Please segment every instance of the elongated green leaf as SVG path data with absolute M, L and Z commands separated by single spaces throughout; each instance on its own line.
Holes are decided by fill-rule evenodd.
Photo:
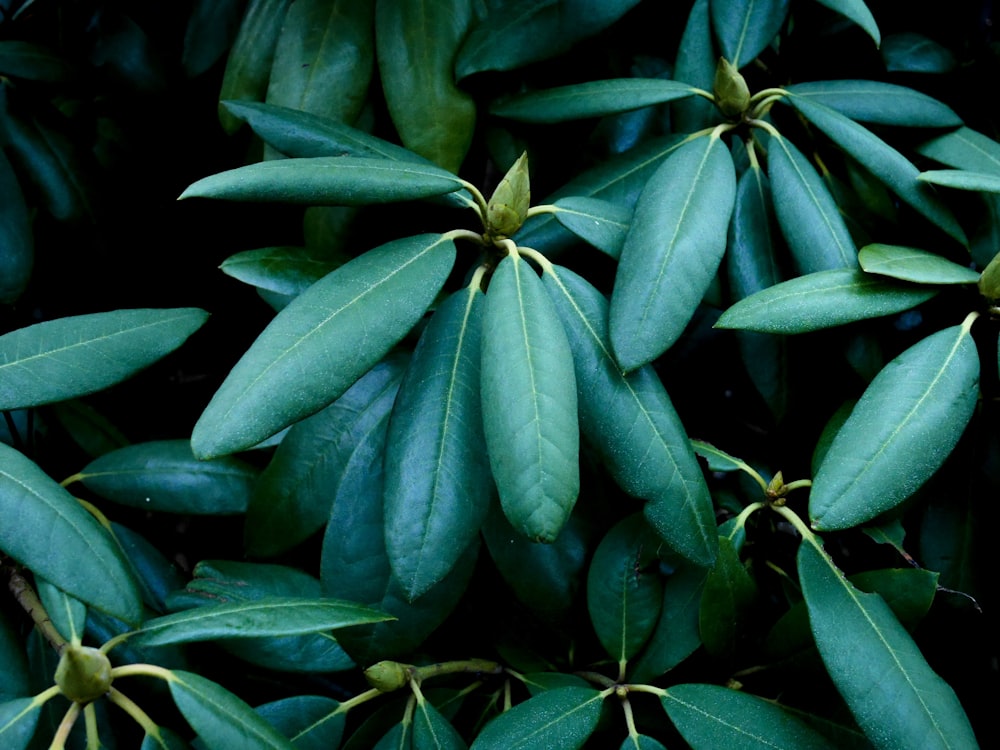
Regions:
M 886 37 L 880 51 L 886 70 L 890 72 L 942 74 L 954 71 L 958 64 L 954 54 L 946 47 L 922 34 L 914 32 L 898 32 Z
M 787 334 L 801 333 L 900 312 L 925 302 L 937 293 L 936 289 L 888 281 L 883 277 L 850 269 L 839 269 L 814 273 L 784 282 L 739 301 L 723 313 L 715 327 Z
M 607 331 L 607 301 L 594 287 L 568 269 L 557 267 L 542 277 L 569 338 L 575 365 L 581 431 L 597 447 L 616 482 L 629 493 L 648 500 L 645 516 L 660 536 L 676 551 L 699 565 L 712 565 L 717 545 L 713 507 L 708 489 L 675 409 L 655 372 L 647 365 L 624 375 L 613 358 Z
M 708 0 L 696 0 L 690 11 L 678 49 L 674 67 L 674 78 L 707 91 L 712 90 L 718 57 L 713 44 L 709 4 Z M 671 117 L 677 132 L 686 133 L 696 132 L 713 124 L 719 117 L 713 103 L 699 96 L 675 101 L 671 107 Z
M 810 499 L 810 519 L 816 529 L 843 529 L 863 523 L 890 509 L 909 497 L 937 470 L 954 447 L 972 415 L 977 401 L 980 365 L 976 347 L 970 335 L 971 320 L 961 325 L 942 330 L 918 342 L 889 363 L 873 380 L 834 439 L 814 479 Z
M 881 44 L 881 35 L 875 20 L 867 6 L 864 0 L 815 0 L 820 4 L 825 6 L 848 18 L 862 28 L 873 40 L 877 47 Z
M 40 577 L 36 577 L 35 584 L 39 598 L 57 630 L 67 640 L 82 639 L 85 630 L 87 615 L 86 605 Z
M 486 4 L 487 12 L 472 29 L 459 51 L 455 64 L 456 75 L 460 79 L 477 72 L 491 70 L 511 70 L 526 64 L 558 55 L 567 50 L 578 41 L 593 35 L 610 25 L 637 4 L 639 0 L 570 0 L 564 3 L 557 0 L 514 0 L 510 2 L 492 0 Z
M 629 679 L 633 682 L 640 683 L 655 680 L 690 656 L 702 644 L 699 627 L 699 613 L 701 597 L 706 575 L 704 568 L 692 566 L 683 566 L 667 578 L 663 588 L 663 599 L 659 620 L 646 647 L 634 662 Z
M 0 194 L 4 195 L 4 200 L 0 204 L 0 304 L 9 304 L 15 301 L 25 289 L 31 277 L 34 255 L 32 230 L 26 203 L 16 176 L 10 163 L 5 154 L 0 150 Z
M 296 750 L 327 750 L 339 747 L 346 721 L 346 711 L 339 713 L 335 712 L 340 704 L 331 698 L 311 695 L 298 695 L 254 707 L 255 712 L 263 718 L 291 741 Z
M 785 87 L 790 93 L 825 105 L 852 119 L 878 124 L 917 127 L 956 127 L 962 124 L 960 117 L 948 106 L 924 94 L 909 88 L 882 82 L 862 80 L 833 80 L 802 83 Z
M 14 626 L 8 615 L 0 615 L 0 669 L 4 675 L 4 682 L 0 686 L 0 704 L 8 700 L 29 695 L 31 691 L 30 674 L 21 633 Z
M 386 449 L 384 501 L 386 547 L 396 579 L 413 599 L 444 578 L 479 531 L 494 493 L 482 424 L 480 373 L 483 296 L 477 285 L 455 293 L 438 307 L 414 352 L 392 412 Z
M 207 458 L 248 448 L 288 425 L 321 409 L 338 397 L 392 348 L 424 314 L 451 270 L 455 256 L 455 244 L 441 235 L 421 235 L 384 244 L 330 273 L 301 294 L 272 321 L 230 373 L 195 426 L 191 441 L 196 457 Z
M 611 529 L 598 546 L 590 563 L 587 582 L 587 605 L 592 625 L 602 645 L 610 656 L 622 667 L 642 648 L 652 633 L 659 618 L 663 594 L 663 583 L 658 574 L 647 569 L 657 562 L 656 553 L 657 539 L 639 513 L 625 518 Z
M 349 487 L 351 474 L 370 461 L 371 451 L 379 449 L 384 420 L 394 401 L 405 364 L 402 358 L 390 357 L 365 374 L 339 398 L 323 410 L 293 426 L 278 447 L 271 462 L 262 474 L 251 495 L 244 533 L 246 547 L 253 555 L 270 556 L 286 551 L 320 529 L 330 516 L 331 504 L 345 482 Z
M 148 442 L 124 447 L 100 457 L 86 466 L 76 477 L 90 489 L 105 498 L 127 506 L 165 512 L 217 515 L 241 513 L 246 510 L 254 480 L 258 473 L 254 467 L 230 456 L 210 461 L 200 461 L 193 456 L 189 440 L 171 440 Z
M 376 34 L 379 71 L 389 113 L 404 145 L 413 151 L 448 169 L 458 170 L 471 143 L 476 119 L 476 106 L 470 95 L 456 86 L 453 65 L 457 51 L 473 20 L 472 5 L 466 0 L 381 0 L 376 7 Z
M 490 462 L 504 512 L 516 529 L 533 540 L 551 542 L 556 538 L 576 501 L 579 490 L 579 434 L 576 385 L 572 352 L 552 302 L 535 272 L 519 255 L 502 259 L 491 280 L 483 316 L 482 377 L 482 414 Z
M 297 0 L 288 7 L 276 45 L 267 88 L 266 102 L 346 122 L 354 122 L 363 107 L 374 67 L 373 5 L 363 0 Z
M 183 587 L 183 579 L 178 568 L 147 540 L 137 533 L 116 523 L 112 523 L 114 540 L 128 560 L 137 580 L 144 603 L 155 612 L 161 613 L 166 611 L 166 600 L 169 592 Z
M 492 720 L 478 736 L 472 746 L 473 750 L 545 750 L 556 747 L 566 750 L 576 750 L 584 744 L 596 727 L 601 712 L 602 696 L 596 689 L 579 687 L 565 687 L 546 691 L 516 706 Z
M 492 114 L 524 122 L 551 123 L 609 115 L 663 103 L 694 95 L 695 88 L 689 84 L 676 81 L 648 78 L 624 78 L 588 82 L 528 93 L 496 104 L 491 107 Z
M 800 271 L 805 274 L 838 268 L 857 268 L 857 263 L 855 246 L 837 206 L 825 185 L 815 170 L 793 144 L 778 134 L 770 140 L 769 159 L 769 174 L 776 216 Z
M 657 740 L 646 735 L 639 734 L 627 737 L 622 743 L 619 750 L 666 750 L 665 746 Z
M 929 170 L 919 174 L 918 179 L 925 183 L 962 190 L 992 193 L 1000 193 L 1000 175 L 975 171 L 957 170 Z
M 968 243 L 964 232 L 950 211 L 936 196 L 917 180 L 918 169 L 895 149 L 891 147 L 870 131 L 844 115 L 810 98 L 792 95 L 781 100 L 790 104 L 907 203 L 946 233 L 962 244 Z
M 626 372 L 654 360 L 679 338 L 714 277 L 725 250 L 727 230 L 735 195 L 735 169 L 725 146 L 715 135 L 687 142 L 671 155 L 650 179 L 640 196 L 622 252 L 610 305 L 609 322 L 611 342 L 618 362 Z
M 718 557 L 714 566 L 709 572 L 705 580 L 699 611 L 699 630 L 702 641 L 710 654 L 721 657 L 731 656 L 735 651 L 738 638 L 746 628 L 747 614 L 758 596 L 755 582 L 740 559 L 738 551 L 728 537 L 720 537 Z
M 344 156 L 276 160 L 257 163 L 209 176 L 191 184 L 179 198 L 203 197 L 241 201 L 271 201 L 319 205 L 360 205 L 411 200 L 444 194 L 459 189 L 461 185 L 457 178 L 444 170 L 411 162 L 398 162 L 377 158 Z
M 96 608 L 130 623 L 141 620 L 141 600 L 127 562 L 106 531 L 80 503 L 32 462 L 14 449 L 0 443 L 0 516 L 4 521 L 0 526 L 0 549 L 65 592 Z
M 666 712 L 684 738 L 694 750 L 712 750 L 725 747 L 739 748 L 743 750 L 833 750 L 834 746 L 820 734 L 778 704 L 743 692 L 715 685 L 703 684 L 683 684 L 670 687 L 660 699 Z
M 25 697 L 0 703 L 0 741 L 6 749 L 13 750 L 22 750 L 28 746 L 34 734 L 40 714 L 41 704 L 36 703 L 31 697 Z
M 1000 176 L 1000 143 L 968 127 L 962 127 L 923 143 L 918 149 L 921 154 L 952 167 L 964 170 L 984 172 Z
M 73 70 L 70 64 L 45 47 L 26 41 L 14 39 L 0 40 L 0 74 L 11 77 L 37 81 L 60 81 L 72 78 Z
M 184 45 L 181 61 L 185 74 L 192 78 L 208 71 L 230 48 L 239 28 L 243 8 L 240 0 L 194 0 L 184 34 Z
M 810 625 L 826 669 L 863 731 L 877 748 L 977 748 L 977 742 L 954 692 L 929 666 L 913 641 L 879 595 L 861 593 L 847 581 L 813 538 L 801 543 L 798 555 L 798 568 L 801 587 L 809 612 Z
M 414 750 L 465 750 L 468 746 L 456 730 L 441 713 L 428 700 L 418 700 L 413 719 L 413 734 L 412 741 Z
M 6 410 L 40 405 L 92 393 L 122 381 L 179 347 L 207 318 L 207 313 L 194 307 L 170 310 L 124 310 L 62 318 L 37 324 L 0 336 L 0 409 Z
M 261 101 L 265 98 L 270 71 L 285 14 L 291 0 L 250 0 L 247 6 L 228 57 L 220 93 L 219 100 L 242 100 Z M 224 129 L 231 134 L 239 128 L 239 122 L 220 107 L 219 116 Z
M 220 269 L 228 275 L 250 285 L 272 292 L 293 297 L 299 294 L 322 277 L 336 268 L 338 264 L 330 260 L 312 256 L 305 248 L 294 247 L 269 247 L 240 252 L 228 258 L 221 264 Z
M 975 270 L 948 260 L 937 254 L 915 248 L 875 243 L 865 246 L 859 252 L 859 261 L 864 271 L 910 282 L 933 284 L 974 284 L 979 281 L 980 273 Z
M 631 211 L 625 207 L 602 199 L 574 196 L 558 199 L 554 204 L 560 209 L 555 215 L 558 220 L 575 234 L 614 259 L 618 259 L 631 221 Z
M 293 745 L 265 720 L 256 714 L 250 706 L 220 685 L 196 674 L 174 669 L 168 682 L 171 694 L 177 706 L 187 721 L 206 745 L 215 748 L 244 748 L 248 750 L 292 750 Z
M 783 24 L 788 12 L 789 0 L 713 0 L 710 4 L 713 26 L 724 57 L 738 69 L 750 62 L 768 46 Z
M 145 623 L 134 637 L 140 645 L 150 646 L 228 638 L 300 635 L 389 620 L 392 616 L 355 603 L 326 599 L 304 599 L 284 597 L 274 597 L 252 601 L 203 606 L 153 619 Z
M 696 454 L 707 460 L 710 471 L 717 472 L 725 472 L 741 470 L 750 473 L 751 467 L 741 459 L 734 457 L 710 444 L 699 440 L 690 440 L 691 444 Z

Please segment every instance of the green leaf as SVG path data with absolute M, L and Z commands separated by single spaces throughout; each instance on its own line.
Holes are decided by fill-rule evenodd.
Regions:
M 26 697 L 0 703 L 0 741 L 7 750 L 23 750 L 27 748 L 34 734 L 38 721 L 42 704 L 38 703 L 32 698 Z
M 495 70 L 502 71 L 515 69 L 523 65 L 556 56 L 569 49 L 577 42 L 595 34 L 609 26 L 637 4 L 639 0 L 488 0 L 486 13 L 470 31 L 458 53 L 455 63 L 456 76 L 459 80 L 476 72 Z
M 939 290 L 888 281 L 881 277 L 850 269 L 839 269 L 817 272 L 781 283 L 741 300 L 726 310 L 716 323 L 716 327 L 749 330 L 769 333 L 796 334 L 845 324 L 856 321 L 898 313 L 916 306 L 933 297 Z
M 694 750 L 713 750 L 724 747 L 740 748 L 740 750 L 834 750 L 834 746 L 781 705 L 744 692 L 710 684 L 684 684 L 671 687 L 660 698 L 666 712 L 684 738 Z
M 386 446 L 384 503 L 386 547 L 395 577 L 411 598 L 417 598 L 445 576 L 479 532 L 494 492 L 483 431 L 480 389 L 480 373 L 483 296 L 477 285 L 455 293 L 438 307 L 413 353 L 393 409 Z
M 871 37 L 877 47 L 881 42 L 881 35 L 875 20 L 867 6 L 864 0 L 815 0 L 820 4 L 827 7 L 844 16 L 858 25 Z
M 461 184 L 457 177 L 442 169 L 410 162 L 392 161 L 380 158 L 343 156 L 282 159 L 256 163 L 205 177 L 186 188 L 178 199 L 197 197 L 242 201 L 270 201 L 316 205 L 341 205 L 348 206 L 405 201 L 445 194 L 459 189 Z
M 769 174 L 775 212 L 782 231 L 800 271 L 805 274 L 838 268 L 857 268 L 855 245 L 833 198 L 815 170 L 793 144 L 777 134 L 769 140 Z
M 196 457 L 208 458 L 245 449 L 331 403 L 387 353 L 423 316 L 450 272 L 455 256 L 455 244 L 441 235 L 426 234 L 390 242 L 364 254 L 325 276 L 281 311 L 232 370 L 193 429 L 192 444 Z
M 129 444 L 124 434 L 99 411 L 84 401 L 76 399 L 54 403 L 50 408 L 57 421 L 79 447 L 88 455 L 94 458 Z
M 699 629 L 702 641 L 710 654 L 719 657 L 728 657 L 735 653 L 738 638 L 745 629 L 747 616 L 757 597 L 757 588 L 729 538 L 719 537 L 719 557 L 705 579 L 699 612 Z
M 0 671 L 4 676 L 4 680 L 0 687 L 0 704 L 14 698 L 25 696 L 31 694 L 30 674 L 22 634 L 16 630 L 6 613 L 0 615 Z
M 784 89 L 797 97 L 803 97 L 827 106 L 852 119 L 883 125 L 918 127 L 954 127 L 962 125 L 961 119 L 951 108 L 935 99 L 909 88 L 883 82 L 863 80 L 832 80 L 803 83 L 788 86 Z
M 583 239 L 612 258 L 618 260 L 632 217 L 630 209 L 608 201 L 590 197 L 571 196 L 556 200 L 555 204 L 560 210 L 554 213 L 559 222 Z
M 32 227 L 25 200 L 12 166 L 4 153 L 0 149 L 0 194 L 4 195 L 4 200 L 0 204 L 0 304 L 10 304 L 17 300 L 26 287 L 31 277 L 34 258 Z
M 673 76 L 676 80 L 685 82 L 706 91 L 712 90 L 718 57 L 713 44 L 709 4 L 708 0 L 696 0 L 689 14 L 676 56 Z M 671 108 L 671 115 L 676 132 L 691 133 L 713 125 L 718 119 L 718 113 L 712 102 L 698 95 L 692 98 L 675 101 Z
M 716 532 L 711 497 L 684 430 L 669 397 L 651 366 L 645 366 L 623 375 L 612 354 L 607 329 L 607 300 L 585 280 L 565 268 L 555 267 L 542 276 L 570 342 L 575 366 L 581 431 L 600 452 L 613 479 L 629 494 L 648 500 L 645 510 L 648 521 L 673 550 L 700 565 L 712 565 L 716 551 Z
M 659 620 L 645 648 L 634 662 L 629 680 L 636 683 L 648 682 L 657 679 L 689 657 L 702 643 L 699 626 L 699 610 L 706 573 L 704 568 L 692 566 L 683 566 L 666 579 L 663 588 L 663 599 Z
M 366 100 L 374 66 L 373 11 L 371 3 L 360 0 L 297 0 L 288 7 L 277 42 L 267 88 L 266 102 L 346 122 L 354 122 Z
M 505 514 L 517 530 L 535 541 L 554 541 L 575 504 L 579 490 L 579 434 L 576 385 L 571 348 L 552 302 L 535 272 L 520 256 L 507 256 L 500 263 L 490 281 L 483 318 L 482 375 L 481 391 L 484 432 L 493 474 Z
M 915 283 L 938 284 L 974 284 L 979 281 L 980 273 L 975 270 L 948 260 L 937 254 L 915 248 L 874 243 L 867 245 L 859 250 L 859 261 L 865 272 L 877 274 Z
M 711 471 L 717 472 L 743 471 L 749 473 L 753 470 L 746 462 L 729 454 L 706 442 L 692 439 L 690 442 L 695 453 L 706 460 Z
M 257 706 L 254 711 L 291 741 L 296 750 L 326 750 L 339 747 L 346 721 L 347 712 L 337 713 L 338 702 L 330 698 L 312 695 L 297 695 Z
M 929 666 L 913 641 L 879 595 L 861 593 L 847 581 L 813 538 L 801 543 L 798 555 L 798 568 L 801 587 L 809 612 L 810 625 L 826 669 L 858 724 L 877 748 L 974 748 L 978 745 L 960 704 L 953 691 Z
M 957 170 L 930 170 L 919 173 L 918 179 L 922 182 L 954 189 L 992 193 L 1000 193 L 1000 175 L 975 171 Z
M 178 568 L 147 540 L 137 533 L 116 523 L 112 523 L 114 540 L 128 560 L 137 580 L 144 603 L 154 611 L 159 613 L 167 611 L 166 600 L 169 593 L 183 586 L 183 579 Z
M 601 693 L 591 688 L 575 687 L 565 687 L 546 691 L 510 709 L 488 723 L 472 745 L 472 750 L 546 750 L 557 747 L 563 750 L 575 750 L 580 749 L 596 728 L 600 716 L 603 698 Z
M 140 750 L 190 750 L 190 745 L 185 742 L 174 732 L 162 726 L 158 728 L 159 737 L 155 737 L 149 734 L 144 735 Z
M 532 92 L 499 102 L 491 107 L 491 114 L 523 122 L 540 123 L 555 123 L 579 119 L 598 117 L 632 110 L 693 96 L 696 89 L 689 84 L 676 81 L 650 78 L 623 78 L 588 82 Z
M 383 90 L 390 115 L 404 146 L 448 169 L 458 170 L 471 143 L 476 120 L 476 106 L 471 96 L 456 86 L 453 65 L 459 47 L 473 20 L 472 5 L 466 0 L 426 2 L 422 0 L 380 0 L 376 7 L 376 32 L 378 63 Z
M 884 41 L 880 50 L 885 67 L 888 72 L 939 74 L 951 72 L 957 67 L 957 61 L 953 53 L 946 47 L 921 34 L 913 32 L 901 32 L 889 35 Z
M 916 625 L 926 616 L 937 593 L 939 574 L 933 571 L 915 568 L 873 570 L 855 574 L 849 577 L 850 582 L 861 591 L 879 594 L 904 626 L 911 627 Z
M 639 513 L 624 518 L 606 534 L 598 546 L 590 563 L 587 582 L 587 605 L 592 625 L 604 649 L 622 667 L 644 646 L 658 622 L 663 595 L 663 583 L 657 571 L 648 569 L 657 565 L 657 539 Z
M 962 127 L 927 141 L 918 148 L 919 153 L 949 166 L 964 170 L 983 172 L 1000 176 L 1000 143 L 968 127 Z
M 0 443 L 0 517 L 5 520 L 0 526 L 0 549 L 26 567 L 77 599 L 130 623 L 141 620 L 141 600 L 127 562 L 104 528 L 72 495 L 41 471 L 39 467 L 14 449 Z
M 304 248 L 294 247 L 270 247 L 244 251 L 231 256 L 221 263 L 220 268 L 224 273 L 245 283 L 268 291 L 292 297 L 296 296 L 325 275 L 336 269 L 340 265 L 330 260 L 311 256 Z
M 370 455 L 381 439 L 384 420 L 394 401 L 405 364 L 401 358 L 390 357 L 365 374 L 339 398 L 323 410 L 293 426 L 279 445 L 270 463 L 261 475 L 251 495 L 244 532 L 247 549 L 254 555 L 271 556 L 281 553 L 300 543 L 323 526 L 329 518 L 331 504 L 345 482 L 350 486 L 350 475 L 371 460 Z
M 87 616 L 86 604 L 70 596 L 44 579 L 36 576 L 35 585 L 39 598 L 57 630 L 66 640 L 82 639 L 85 631 Z
M 41 405 L 92 393 L 123 381 L 177 348 L 204 323 L 209 315 L 196 307 L 169 310 L 126 310 L 67 317 L 36 324 L 0 336 L 0 409 L 7 410 Z
M 950 236 L 962 244 L 968 243 L 964 232 L 950 211 L 936 196 L 917 180 L 918 169 L 901 154 L 864 127 L 834 110 L 807 97 L 793 95 L 783 98 L 799 112 L 911 206 Z
M 309 599 L 285 597 L 274 597 L 248 601 L 204 606 L 152 619 L 146 622 L 133 638 L 141 645 L 151 646 L 229 638 L 303 635 L 393 619 L 389 615 L 355 603 L 328 599 Z
M 246 510 L 253 484 L 258 472 L 253 466 L 232 457 L 200 461 L 193 456 L 189 440 L 167 440 L 130 445 L 107 454 L 91 462 L 75 477 L 100 496 L 126 506 L 160 512 L 221 515 L 242 513 Z
M 257 715 L 249 705 L 221 686 L 196 674 L 174 669 L 168 681 L 169 689 L 178 709 L 203 742 L 210 748 L 239 748 L 247 750 L 292 750 L 293 745 L 264 719 Z
M 713 0 L 710 4 L 713 26 L 724 57 L 738 69 L 750 62 L 767 47 L 783 25 L 788 12 L 789 0 Z
M 646 735 L 636 734 L 628 737 L 621 743 L 620 750 L 666 750 L 665 746 L 657 740 Z
M 413 720 L 413 734 L 412 741 L 414 750 L 465 750 L 468 746 L 456 730 L 429 701 L 418 699 Z
M 873 380 L 834 439 L 814 479 L 810 499 L 810 519 L 815 529 L 831 530 L 848 528 L 865 522 L 891 509 L 911 495 L 940 467 L 958 441 L 975 408 L 979 392 L 979 357 L 970 333 L 971 320 L 961 325 L 942 330 L 918 342 L 889 363 Z
M 291 0 L 249 0 L 226 63 L 219 100 L 241 100 L 264 101 L 275 51 L 281 31 L 281 26 Z M 240 123 L 220 107 L 219 114 L 221 124 L 227 132 L 232 133 L 238 129 Z
M 642 191 L 622 252 L 610 305 L 609 322 L 611 342 L 618 362 L 626 372 L 654 360 L 679 338 L 714 277 L 725 250 L 727 231 L 735 195 L 736 179 L 732 161 L 723 142 L 715 135 L 686 142 L 660 166 Z
M 55 82 L 71 79 L 74 71 L 70 64 L 45 47 L 23 40 L 8 39 L 0 41 L 0 75 L 35 81 Z
M 230 48 L 239 28 L 243 9 L 241 0 L 194 0 L 185 31 L 181 61 L 185 74 L 191 78 L 201 75 L 214 66 Z

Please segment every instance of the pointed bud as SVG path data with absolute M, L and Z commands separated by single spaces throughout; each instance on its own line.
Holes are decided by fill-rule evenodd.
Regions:
M 713 85 L 713 92 L 715 96 L 717 106 L 724 116 L 730 119 L 738 119 L 743 116 L 749 106 L 750 100 L 750 93 L 746 82 L 735 66 L 725 59 L 720 57 L 716 70 Z
M 384 692 L 390 692 L 404 687 L 410 678 L 407 666 L 394 661 L 381 661 L 365 669 L 364 674 L 370 686 Z
M 486 221 L 488 234 L 495 238 L 508 238 L 517 232 L 525 221 L 530 203 L 530 187 L 527 154 L 525 151 L 509 170 L 495 190 L 488 203 Z
M 55 682 L 65 697 L 77 703 L 84 704 L 89 703 L 108 692 L 112 684 L 111 665 L 107 656 L 96 648 L 86 647 L 70 643 L 63 650 L 55 674 Z
M 979 290 L 983 297 L 991 301 L 1000 299 L 1000 253 L 998 253 L 990 262 L 982 272 L 978 284 Z

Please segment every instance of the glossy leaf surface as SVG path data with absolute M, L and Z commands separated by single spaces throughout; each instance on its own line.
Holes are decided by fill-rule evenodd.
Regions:
M 699 627 L 699 613 L 701 597 L 706 575 L 705 569 L 693 566 L 683 566 L 668 577 L 663 585 L 663 599 L 659 620 L 645 648 L 633 663 L 629 677 L 632 682 L 647 682 L 656 679 L 685 660 L 702 644 Z
M 298 695 L 256 706 L 254 711 L 289 739 L 297 750 L 326 750 L 339 747 L 346 721 L 346 711 L 342 713 L 335 713 L 340 703 L 330 698 L 313 695 Z
M 925 183 L 967 191 L 974 191 L 990 193 L 1000 193 L 1000 176 L 990 173 L 961 170 L 931 170 L 920 173 L 919 180 Z
M 34 734 L 40 715 L 41 705 L 36 705 L 31 697 L 15 699 L 0 703 L 0 740 L 5 748 L 12 750 L 22 750 L 28 746 Z
M 696 0 L 692 7 L 680 42 L 675 61 L 673 78 L 711 92 L 718 58 L 713 42 L 710 9 L 708 0 Z M 671 113 L 677 132 L 690 133 L 711 126 L 717 118 L 717 111 L 712 102 L 699 96 L 677 101 L 671 106 Z
M 819 4 L 823 5 L 848 18 L 862 28 L 872 39 L 877 47 L 881 44 L 881 35 L 876 22 L 864 0 L 816 0 Z
M 738 69 L 750 62 L 768 46 L 784 22 L 788 11 L 789 4 L 788 0 L 713 0 L 710 4 L 713 26 L 724 57 Z
M 720 139 L 713 136 L 689 141 L 671 155 L 648 181 L 637 203 L 632 223 L 623 247 L 610 304 L 609 322 L 611 343 L 618 362 L 626 372 L 654 360 L 673 344 L 683 331 L 712 280 L 724 254 L 729 220 L 735 196 L 735 171 L 729 153 Z
M 456 730 L 441 713 L 438 709 L 427 700 L 418 700 L 413 719 L 412 740 L 414 750 L 465 750 L 468 746 Z
M 230 373 L 195 426 L 191 442 L 196 456 L 204 459 L 248 448 L 292 423 L 317 411 L 337 398 L 396 344 L 424 314 L 451 270 L 455 255 L 454 243 L 438 235 L 421 235 L 384 244 L 332 272 L 299 296 L 272 321 Z
M 741 300 L 726 310 L 716 323 L 717 327 L 786 334 L 796 334 L 901 312 L 925 302 L 937 293 L 936 289 L 892 282 L 876 275 L 849 269 L 840 269 L 814 273 L 781 283 Z
M 601 713 L 602 697 L 596 689 L 578 687 L 565 687 L 547 691 L 516 706 L 492 720 L 481 732 L 472 746 L 473 750 L 543 750 L 554 747 L 572 750 L 582 747 L 596 727 Z
M 915 283 L 936 284 L 974 284 L 979 281 L 980 273 L 966 266 L 962 266 L 934 253 L 916 248 L 876 243 L 864 246 L 859 252 L 859 261 L 865 272 L 872 273 Z
M 985 135 L 967 127 L 962 127 L 932 139 L 921 145 L 918 150 L 923 155 L 953 167 L 965 170 L 985 172 L 1000 175 L 1000 144 Z
M 810 499 L 810 519 L 816 529 L 842 529 L 861 524 L 890 509 L 909 497 L 938 469 L 958 441 L 975 408 L 979 392 L 979 357 L 967 323 L 937 332 L 914 345 L 890 362 L 873 380 L 837 434 L 814 478 Z
M 13 331 L 0 337 L 0 409 L 6 410 L 41 405 L 89 394 L 123 381 L 177 348 L 204 323 L 208 316 L 204 311 L 192 308 L 169 310 L 124 310 L 60 318 Z
M 576 383 L 570 346 L 552 303 L 535 271 L 518 256 L 508 256 L 502 260 L 490 281 L 483 318 L 482 377 L 481 392 L 484 429 L 491 467 L 504 511 L 516 529 L 534 541 L 554 541 L 576 502 L 579 489 L 579 433 Z
M 749 612 L 757 597 L 756 583 L 741 560 L 737 549 L 728 537 L 720 537 L 719 555 L 713 568 L 709 571 L 704 583 L 699 612 L 699 630 L 701 639 L 709 653 L 718 657 L 729 657 L 735 652 L 738 638 L 745 630 Z
M 492 114 L 524 122 L 539 123 L 555 123 L 571 120 L 603 116 L 659 104 L 694 95 L 694 89 L 690 84 L 661 79 L 624 78 L 583 83 L 528 93 L 494 105 L 491 109 Z
M 803 97 L 831 108 L 852 119 L 878 124 L 917 127 L 956 127 L 962 124 L 961 119 L 950 107 L 924 94 L 909 88 L 883 82 L 860 80 L 835 80 L 803 83 L 789 86 L 785 89 L 798 97 Z
M 926 73 L 939 74 L 951 72 L 956 68 L 958 63 L 954 54 L 945 46 L 922 34 L 914 32 L 899 32 L 888 35 L 879 50 L 887 71 L 895 73 Z
M 556 201 L 555 205 L 560 209 L 555 215 L 559 222 L 583 239 L 612 258 L 618 259 L 631 221 L 631 211 L 627 208 L 611 202 L 595 198 L 569 196 Z
M 275 293 L 294 297 L 338 266 L 334 262 L 311 256 L 304 248 L 292 247 L 271 247 L 244 251 L 229 257 L 221 264 L 220 269 L 228 275 L 250 285 Z

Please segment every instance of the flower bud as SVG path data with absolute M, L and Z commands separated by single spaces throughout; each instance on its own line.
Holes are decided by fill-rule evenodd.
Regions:
M 983 297 L 991 301 L 1000 299 L 1000 253 L 998 253 L 985 268 L 981 274 L 978 284 L 979 290 Z
M 750 93 L 745 79 L 733 65 L 724 58 L 720 58 L 716 70 L 713 85 L 713 92 L 715 96 L 717 106 L 724 116 L 730 119 L 738 119 L 746 112 L 750 102 Z
M 409 675 L 406 665 L 393 661 L 381 661 L 365 669 L 364 674 L 370 686 L 384 692 L 388 692 L 402 688 L 408 683 Z
M 89 703 L 108 692 L 112 684 L 111 665 L 107 656 L 98 649 L 70 643 L 63 650 L 55 674 L 55 682 L 65 697 L 77 703 L 84 704 Z
M 488 234 L 495 238 L 508 238 L 517 232 L 525 221 L 530 203 L 530 185 L 528 169 L 527 153 L 525 151 L 509 170 L 495 190 L 488 203 L 486 221 Z

